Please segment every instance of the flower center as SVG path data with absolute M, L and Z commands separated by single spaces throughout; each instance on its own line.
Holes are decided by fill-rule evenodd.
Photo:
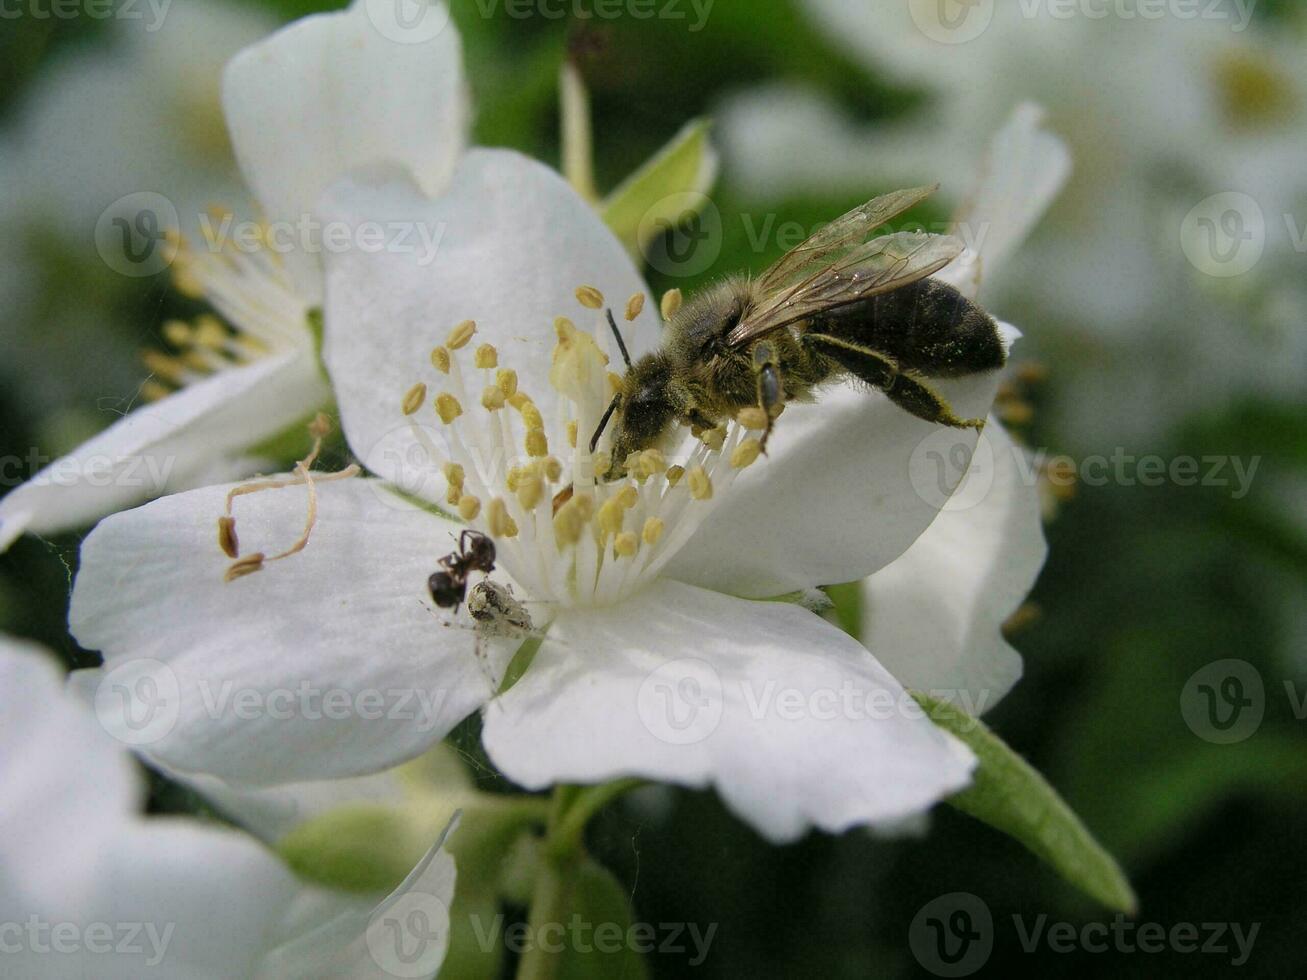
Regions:
M 145 396 L 156 399 L 222 370 L 245 365 L 261 357 L 313 342 L 307 326 L 308 306 L 297 294 L 278 254 L 264 243 L 257 246 L 224 233 L 232 219 L 230 212 L 211 208 L 211 223 L 204 225 L 205 248 L 196 250 L 175 230 L 168 231 L 167 242 L 173 252 L 172 273 L 175 288 L 186 297 L 205 301 L 215 311 L 202 314 L 189 322 L 176 318 L 165 323 L 163 329 L 167 350 L 149 349 L 142 356 L 153 377 L 144 388 Z
M 538 406 L 491 344 L 472 347 L 477 325 L 472 320 L 459 323 L 429 357 L 438 377 L 439 391 L 431 400 L 427 383 L 418 382 L 403 395 L 401 407 L 416 438 L 432 459 L 442 460 L 449 504 L 464 521 L 492 537 L 505 568 L 534 598 L 572 606 L 618 602 L 652 580 L 725 496 L 739 471 L 757 459 L 760 444 L 738 422 L 692 435 L 681 429 L 670 434 L 668 450 L 647 449 L 629 456 L 622 479 L 605 482 L 596 477 L 609 469 L 607 432 L 591 453 L 589 440 L 621 380 L 607 369 L 607 326 L 602 295 L 592 287 L 580 287 L 576 297 L 594 324 L 588 332 L 564 316 L 555 320 L 556 337 L 548 381 L 561 396 L 551 439 Z M 438 448 L 421 421 L 428 408 L 435 413 L 444 450 Z M 644 297 L 634 297 L 627 303 L 627 320 L 638 314 Z

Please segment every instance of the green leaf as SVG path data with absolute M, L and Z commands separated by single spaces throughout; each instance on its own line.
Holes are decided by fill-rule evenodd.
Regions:
M 634 257 L 640 254 L 642 228 L 648 237 L 651 229 L 659 231 L 684 219 L 694 201 L 683 196 L 687 192 L 705 193 L 715 181 L 718 163 L 717 156 L 708 139 L 708 120 L 698 119 L 686 124 L 670 141 L 608 196 L 600 207 L 603 220 Z
M 1102 847 L 1047 781 L 980 721 L 950 705 L 918 692 L 911 692 L 936 724 L 958 737 L 970 747 L 980 761 L 971 787 L 947 800 L 950 804 L 1012 837 L 1055 869 L 1064 879 L 1107 907 L 1132 914 L 1138 904 L 1134 892 L 1118 864 Z
M 643 953 L 652 950 L 642 948 L 652 942 L 639 931 L 642 927 L 632 928 L 632 916 L 628 890 L 609 871 L 587 858 L 576 870 L 571 895 L 571 914 L 566 925 L 578 927 L 565 936 L 566 950 L 562 953 L 557 976 L 574 980 L 607 980 L 618 977 L 640 980 L 648 975 Z

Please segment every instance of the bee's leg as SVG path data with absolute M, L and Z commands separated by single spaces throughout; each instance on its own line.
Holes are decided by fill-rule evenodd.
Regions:
M 959 428 L 982 428 L 986 422 L 983 418 L 963 419 L 956 415 L 950 405 L 936 390 L 914 375 L 901 372 L 895 359 L 873 349 L 830 335 L 809 332 L 803 336 L 806 341 L 819 345 L 822 351 L 861 380 L 883 391 L 897 405 L 915 416 L 931 422 Z
M 763 342 L 756 345 L 753 350 L 753 366 L 755 371 L 757 387 L 757 401 L 765 416 L 766 422 L 760 445 L 764 452 L 773 427 L 778 408 L 784 401 L 784 388 L 777 355 L 771 344 Z

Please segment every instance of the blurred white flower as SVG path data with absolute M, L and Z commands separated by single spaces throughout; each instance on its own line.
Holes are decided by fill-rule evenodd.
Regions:
M 266 217 L 252 245 L 231 232 L 235 216 L 229 212 L 195 213 L 205 243 L 198 247 L 170 238 L 167 247 L 181 292 L 207 301 L 220 316 L 169 324 L 164 333 L 178 354 L 153 356 L 148 363 L 158 380 L 178 389 L 129 414 L 66 457 L 56 460 L 0 502 L 0 549 L 25 531 L 48 533 L 83 525 L 102 515 L 181 486 L 225 456 L 237 456 L 307 416 L 330 399 L 308 313 L 321 299 L 320 239 L 308 225 L 313 201 L 332 180 L 355 168 L 383 160 L 406 166 L 427 193 L 440 190 L 467 142 L 468 111 L 459 39 L 452 25 L 419 43 L 390 39 L 376 28 L 363 1 L 340 13 L 304 18 L 238 54 L 226 68 L 221 102 L 237 160 Z M 170 48 L 169 57 L 180 57 L 200 36 L 188 34 L 189 41 Z M 167 49 L 167 39 L 145 43 Z
M 0 832 L 0 942 L 8 973 L 29 978 L 81 976 L 137 978 L 347 977 L 385 980 L 406 955 L 434 974 L 445 954 L 455 877 L 452 859 L 440 848 L 458 820 L 456 815 L 403 883 L 388 896 L 343 895 L 297 884 L 279 859 L 253 839 L 237 831 L 183 818 L 142 816 L 145 784 L 127 749 L 106 732 L 83 699 L 67 692 L 52 656 L 36 647 L 0 636 Z M 320 807 L 329 790 L 283 792 L 282 808 L 303 797 L 298 810 Z M 424 935 L 409 934 L 403 917 L 417 910 L 426 915 Z M 88 670 L 77 681 L 83 695 L 94 695 L 86 681 L 104 677 Z M 111 677 L 105 696 L 120 696 Z M 335 799 L 354 787 L 336 788 Z M 230 791 L 224 801 L 245 796 Z
M 1300 166 L 1307 148 L 1307 64 L 1300 39 L 1266 33 L 1248 22 L 1252 4 L 1212 4 L 1196 16 L 1091 16 L 1077 8 L 1059 16 L 1052 5 L 920 1 L 864 5 L 843 0 L 807 0 L 806 8 L 835 44 L 897 82 L 925 91 L 918 108 L 884 123 L 856 123 L 816 92 L 787 85 L 740 93 L 721 107 L 719 133 L 729 172 L 756 196 L 862 187 L 871 176 L 882 186 L 939 174 L 949 186 L 972 148 L 1020 101 L 1033 98 L 1048 108 L 1050 126 L 1070 143 L 1077 173 L 1032 247 L 1005 268 L 990 297 L 1016 302 L 1049 324 L 1037 347 L 1083 354 L 1084 369 L 1060 380 L 1066 385 L 1064 428 L 1080 437 L 1130 439 L 1157 432 L 1185 412 L 1249 392 L 1289 394 L 1307 356 L 1307 334 L 1274 330 L 1257 296 L 1275 288 L 1301 260 L 1307 185 Z M 1228 233 L 1190 218 L 1206 198 L 1233 190 L 1254 205 L 1216 216 L 1230 219 L 1229 242 L 1208 241 Z M 1230 274 L 1225 245 L 1248 256 L 1249 273 L 1237 279 L 1214 278 L 1200 251 L 1221 248 L 1219 276 Z M 1265 257 L 1239 245 L 1244 234 L 1264 240 Z M 793 153 L 795 146 L 821 146 L 821 152 Z
M 930 525 L 963 472 L 943 478 L 918 450 L 937 429 L 865 391 L 839 387 L 815 405 L 789 407 L 764 463 L 735 424 L 708 445 L 687 438 L 675 452 L 643 454 L 632 479 L 598 484 L 588 438 L 610 393 L 602 296 L 628 309 L 627 344 L 635 358 L 658 341 L 661 326 L 638 276 L 624 250 L 580 197 L 551 171 L 511 152 L 478 150 L 463 157 L 446 194 L 432 201 L 408 178 L 338 184 L 323 203 L 324 218 L 426 221 L 446 227 L 439 263 L 424 265 L 409 256 L 354 250 L 328 256 L 325 360 L 337 393 L 345 433 L 358 458 L 409 497 L 368 479 L 317 487 L 313 540 L 290 559 L 227 582 L 211 522 L 225 510 L 226 486 L 179 494 L 102 522 L 84 545 L 69 621 L 80 642 L 104 653 L 108 671 L 158 670 L 174 692 L 174 722 L 147 749 L 174 769 L 264 785 L 373 772 L 421 752 L 480 707 L 486 751 L 506 776 L 529 788 L 632 776 L 717 789 L 730 807 L 772 840 L 791 840 L 809 829 L 898 823 L 966 784 L 974 758 L 921 714 L 897 680 L 859 644 L 798 604 L 755 600 L 860 578 L 891 563 Z M 522 677 L 502 693 L 499 684 L 519 638 L 482 636 L 439 620 L 424 601 L 426 580 L 465 525 L 494 537 L 502 571 L 545 636 Z M 1028 121 L 1029 141 L 999 139 L 983 188 L 966 218 L 984 237 L 944 275 L 971 291 L 989 246 L 1003 252 L 1024 236 L 1065 170 L 1065 153 Z M 238 520 L 245 553 L 276 551 L 303 526 L 301 495 L 284 489 L 240 497 Z M 959 414 L 984 414 L 994 397 L 997 375 L 941 384 Z M 302 702 L 286 711 L 267 710 L 284 691 L 340 695 L 334 716 Z M 941 602 L 959 584 L 947 569 L 921 586 Z M 936 650 L 915 644 L 889 656 L 931 662 Z M 1038 527 L 1017 522 L 1027 551 L 1043 549 Z M 248 695 L 255 711 L 233 712 L 231 696 Z M 967 430 L 949 438 L 969 452 L 977 436 Z M 432 505 L 456 509 L 466 525 L 435 513 Z M 962 656 L 993 654 L 983 643 Z
M 263 952 L 271 946 L 270 926 L 295 890 L 294 881 L 275 857 L 245 835 L 180 819 L 142 817 L 143 780 L 125 748 L 108 736 L 85 707 L 68 696 L 53 658 L 38 648 L 0 637 L 0 857 L 0 918 L 6 974 L 30 978 L 67 976 L 205 978 L 251 976 Z

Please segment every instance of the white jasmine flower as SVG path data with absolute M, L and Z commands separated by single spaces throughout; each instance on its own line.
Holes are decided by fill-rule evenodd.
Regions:
M 899 682 L 861 645 L 799 605 L 758 599 L 861 578 L 890 565 L 933 522 L 942 503 L 919 489 L 935 468 L 915 450 L 937 430 L 875 394 L 846 387 L 786 410 L 764 460 L 739 425 L 635 460 L 635 478 L 599 484 L 588 437 L 611 394 L 603 304 L 618 309 L 633 358 L 656 344 L 661 324 L 622 246 L 556 174 L 511 152 L 474 150 L 460 161 L 447 194 L 431 201 L 405 176 L 339 185 L 326 199 L 323 217 L 431 220 L 447 227 L 439 262 L 423 266 L 400 254 L 351 252 L 328 256 L 325 355 L 349 443 L 367 468 L 409 494 L 412 504 L 373 480 L 341 480 L 316 487 L 316 521 L 307 548 L 276 564 L 249 556 L 289 550 L 304 526 L 304 491 L 283 488 L 239 497 L 236 514 L 246 574 L 224 583 L 229 564 L 214 539 L 213 521 L 225 512 L 226 486 L 179 494 L 104 521 L 85 543 L 69 620 L 80 643 L 103 652 L 109 674 L 160 676 L 171 686 L 175 721 L 147 750 L 176 769 L 264 785 L 366 773 L 420 753 L 468 714 L 483 707 L 483 742 L 506 776 L 529 788 L 634 776 L 717 789 L 729 806 L 774 841 L 793 839 L 808 829 L 896 823 L 967 784 L 974 758 L 915 710 Z M 521 679 L 501 693 L 499 679 L 517 642 L 444 624 L 424 602 L 426 579 L 466 525 L 495 539 L 502 579 L 510 580 L 544 638 Z M 984 414 L 998 382 L 991 374 L 941 384 L 959 414 Z M 288 711 L 268 711 L 279 691 L 344 692 L 334 715 L 303 701 Z M 1028 215 L 1020 207 L 973 217 L 1004 242 L 1003 221 Z M 952 273 L 965 282 L 984 266 L 982 249 Z M 221 691 L 264 707 L 239 717 Z M 927 586 L 943 596 L 955 585 L 946 575 Z M 464 524 L 433 512 L 431 504 L 458 512 Z M 944 500 L 963 474 L 942 486 Z
M 226 68 L 221 105 L 237 160 L 266 220 L 267 248 L 250 249 L 230 234 L 230 211 L 196 216 L 208 231 L 203 245 L 172 239 L 174 277 L 181 292 L 208 302 L 219 316 L 169 324 L 164 334 L 177 353 L 152 355 L 147 362 L 155 377 L 146 391 L 159 399 L 129 414 L 67 456 L 55 461 L 0 501 L 0 549 L 24 532 L 51 533 L 83 525 L 109 512 L 185 485 L 224 456 L 236 456 L 301 420 L 330 399 L 308 313 L 321 299 L 321 272 L 312 237 L 300 232 L 314 200 L 331 181 L 358 166 L 385 159 L 405 166 L 428 194 L 441 189 L 466 143 L 468 111 L 458 34 L 451 25 L 420 43 L 401 43 L 378 32 L 361 0 L 341 13 L 304 18 L 239 53 Z
M 144 783 L 125 746 L 109 737 L 82 699 L 68 694 L 53 659 L 41 649 L 0 636 L 0 790 L 7 805 L 0 809 L 0 920 L 7 970 L 23 977 L 171 978 L 390 977 L 405 956 L 434 975 L 445 955 L 455 878 L 453 860 L 440 848 L 456 823 L 458 814 L 402 883 L 389 896 L 341 895 L 297 884 L 281 862 L 260 844 L 241 833 L 180 818 L 143 818 Z M 328 796 L 328 788 L 281 793 L 280 807 L 310 811 Z M 404 918 L 415 911 L 424 914 L 422 935 L 411 933 L 417 921 Z M 76 684 L 88 694 L 85 676 Z

